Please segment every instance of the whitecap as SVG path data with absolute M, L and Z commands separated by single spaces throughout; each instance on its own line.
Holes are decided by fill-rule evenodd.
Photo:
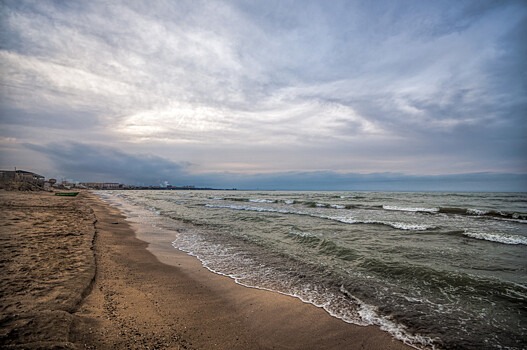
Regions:
M 248 206 L 240 205 L 225 205 L 205 204 L 205 207 L 212 208 L 218 208 L 249 211 L 264 212 L 272 212 L 286 214 L 306 215 L 311 217 L 327 219 L 349 224 L 376 224 L 389 226 L 396 229 L 414 231 L 422 231 L 436 228 L 430 226 L 417 224 L 398 222 L 368 220 L 358 220 L 347 217 L 341 217 L 318 215 L 297 211 L 293 211 L 263 207 Z
M 469 208 L 468 210 L 467 208 L 467 214 L 474 215 L 482 216 L 488 214 L 489 212 L 489 211 L 478 209 Z
M 383 205 L 383 209 L 388 210 L 396 211 L 415 212 L 422 212 L 435 213 L 439 212 L 439 208 L 430 208 L 410 207 L 402 207 L 386 205 Z
M 260 203 L 275 203 L 275 201 L 274 200 L 264 199 L 249 199 L 249 202 Z
M 520 244 L 527 245 L 527 237 L 516 235 L 504 235 L 495 233 L 473 232 L 463 232 L 464 235 L 472 238 L 505 244 L 516 245 Z
M 357 220 L 352 218 L 344 217 L 326 217 L 326 218 L 337 221 L 350 224 L 371 224 L 384 225 L 389 226 L 396 229 L 414 231 L 421 231 L 433 229 L 434 227 L 424 225 L 407 223 L 397 222 L 384 221 L 368 220 Z

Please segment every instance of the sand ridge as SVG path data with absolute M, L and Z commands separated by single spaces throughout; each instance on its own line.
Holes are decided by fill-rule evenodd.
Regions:
M 0 280 L 0 346 L 8 348 L 38 348 L 55 347 L 59 344 L 68 349 L 74 346 L 68 339 L 75 312 L 85 296 L 90 292 L 95 273 L 95 264 L 93 246 L 95 216 L 92 210 L 82 198 L 57 197 L 45 192 L 2 192 L 0 194 L 0 248 L 1 256 L 0 265 L 2 273 Z

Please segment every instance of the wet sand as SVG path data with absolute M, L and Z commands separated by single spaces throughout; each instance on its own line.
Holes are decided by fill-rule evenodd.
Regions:
M 358 327 L 334 318 L 321 309 L 285 295 L 240 286 L 228 278 L 214 274 L 203 268 L 198 260 L 174 249 L 169 236 L 149 244 L 137 238 L 133 229 L 117 209 L 109 206 L 92 194 L 85 191 L 75 198 L 56 197 L 48 193 L 28 193 L 2 192 L 0 196 L 2 215 L 0 219 L 0 240 L 2 274 L 0 288 L 0 347 L 54 349 L 66 348 L 105 349 L 406 349 L 410 348 L 376 327 Z

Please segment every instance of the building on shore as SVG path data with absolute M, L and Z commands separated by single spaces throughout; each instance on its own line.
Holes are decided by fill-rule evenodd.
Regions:
M 45 177 L 41 175 L 32 172 L 21 170 L 0 170 L 0 188 L 9 189 L 24 189 L 43 188 L 45 181 Z
M 79 185 L 89 189 L 106 190 L 114 190 L 121 189 L 125 186 L 119 183 L 98 182 L 86 182 L 84 183 L 79 183 Z

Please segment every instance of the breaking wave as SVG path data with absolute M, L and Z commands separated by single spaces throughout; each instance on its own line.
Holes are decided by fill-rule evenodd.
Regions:
M 507 235 L 494 233 L 476 232 L 464 232 L 463 235 L 473 238 L 486 241 L 500 243 L 504 244 L 517 245 L 521 244 L 523 245 L 527 245 L 527 237 L 518 235 L 510 235 L 512 234 Z
M 436 228 L 435 226 L 429 226 L 420 224 L 397 222 L 374 220 L 359 220 L 347 217 L 319 215 L 306 212 L 272 208 L 236 205 L 223 205 L 205 204 L 205 207 L 248 211 L 263 212 L 271 212 L 284 214 L 301 215 L 330 220 L 348 224 L 367 224 L 388 226 L 392 228 L 400 230 L 421 231 L 430 230 Z

